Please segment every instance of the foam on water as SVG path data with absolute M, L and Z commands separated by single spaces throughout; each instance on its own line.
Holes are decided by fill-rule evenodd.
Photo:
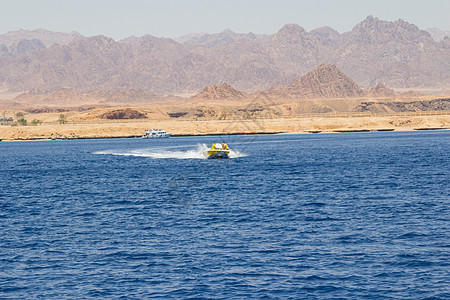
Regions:
M 172 150 L 173 147 L 149 148 L 131 150 L 127 151 L 107 150 L 94 152 L 94 154 L 113 155 L 119 156 L 123 156 L 146 157 L 156 159 L 166 159 L 170 158 L 177 159 L 206 159 L 206 156 L 202 153 L 207 150 L 208 146 L 205 144 L 198 144 L 193 148 L 182 150 Z M 230 150 L 230 154 L 229 157 L 232 158 L 245 157 L 246 155 L 236 150 Z

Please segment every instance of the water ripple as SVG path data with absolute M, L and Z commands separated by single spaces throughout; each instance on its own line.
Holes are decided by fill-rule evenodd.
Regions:
M 257 136 L 252 138 L 235 136 L 228 144 L 242 154 L 230 160 L 208 161 L 199 157 L 198 145 L 208 144 L 212 138 L 177 138 L 160 141 L 144 141 L 140 139 L 116 140 L 7 143 L 1 145 L 0 208 L 0 299 L 164 298 L 281 299 L 444 299 L 448 298 L 450 216 L 448 179 L 450 174 L 449 131 L 426 133 L 374 133 L 341 135 Z

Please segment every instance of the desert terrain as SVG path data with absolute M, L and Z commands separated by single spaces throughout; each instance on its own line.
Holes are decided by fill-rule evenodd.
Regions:
M 443 96 L 435 96 L 425 95 L 418 91 L 405 91 L 397 92 L 381 84 L 372 88 L 362 89 L 334 65 L 323 64 L 301 77 L 293 80 L 291 84 L 275 86 L 266 90 L 253 93 L 247 93 L 237 90 L 227 83 L 206 86 L 202 91 L 191 97 L 184 98 L 177 96 L 157 96 L 147 91 L 137 90 L 76 92 L 70 89 L 60 89 L 51 93 L 22 93 L 18 95 L 4 95 L 5 100 L 0 101 L 0 109 L 3 124 L 0 128 L 0 140 L 26 140 L 112 138 L 140 137 L 147 128 L 161 128 L 178 136 L 208 135 L 257 134 L 270 134 L 377 131 L 422 130 L 450 129 L 450 98 Z
M 143 135 L 143 131 L 149 128 L 162 128 L 176 136 L 249 134 L 286 134 L 364 131 L 397 131 L 434 129 L 450 129 L 450 99 L 432 96 L 420 96 L 403 98 L 375 97 L 324 99 L 281 100 L 264 95 L 254 95 L 243 98 L 227 98 L 224 94 L 217 96 L 217 90 L 208 95 L 213 99 L 195 97 L 181 100 L 150 103 L 137 103 L 130 105 L 111 103 L 92 103 L 75 106 L 66 106 L 60 105 L 40 107 L 3 101 L 3 106 L 0 110 L 5 118 L 14 119 L 6 125 L 0 126 L 0 140 L 25 140 L 114 138 L 139 137 Z M 27 122 L 25 126 L 17 124 L 17 113 L 22 113 Z M 220 92 L 227 93 L 221 85 L 216 85 Z M 34 119 L 42 121 L 37 125 L 30 125 Z M 206 87 L 203 95 L 215 87 Z M 64 125 L 60 120 L 62 114 L 65 118 Z
M 450 129 L 450 115 L 431 115 L 427 116 L 356 117 L 304 117 L 244 120 L 218 120 L 205 121 L 183 120 L 150 120 L 143 122 L 97 122 L 61 124 L 45 124 L 37 126 L 5 127 L 0 128 L 0 137 L 4 140 L 30 140 L 65 139 L 118 138 L 141 137 L 145 128 L 163 128 L 169 132 L 173 132 L 175 136 L 208 135 L 214 135 L 278 133 L 294 134 L 307 133 L 383 131 L 396 131 Z

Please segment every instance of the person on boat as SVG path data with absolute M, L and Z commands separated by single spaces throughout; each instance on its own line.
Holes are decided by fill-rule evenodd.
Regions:
M 227 144 L 223 141 L 222 144 L 222 149 L 225 150 L 229 150 L 229 148 Z
M 211 147 L 211 149 L 217 149 L 216 142 L 215 140 L 213 144 Z

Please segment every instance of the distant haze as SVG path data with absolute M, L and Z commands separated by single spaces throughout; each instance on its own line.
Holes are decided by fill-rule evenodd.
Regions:
M 341 33 L 350 31 L 353 26 L 368 15 L 373 15 L 388 21 L 394 21 L 400 18 L 416 25 L 422 29 L 437 27 L 444 32 L 450 30 L 450 19 L 448 15 L 450 8 L 450 0 L 380 0 L 376 1 L 362 0 L 289 0 L 270 1 L 266 0 L 229 0 L 225 1 L 221 0 L 153 0 L 149 1 L 137 0 L 122 1 L 118 0 L 67 1 L 45 0 L 0 0 L 0 34 L 21 29 L 31 30 L 41 28 L 66 33 L 76 31 L 85 36 L 106 35 L 118 40 L 131 36 L 142 36 L 146 34 L 175 38 L 191 33 L 201 32 L 216 33 L 228 28 L 236 32 L 248 32 L 272 34 L 287 23 L 301 24 L 308 31 L 327 25 Z

